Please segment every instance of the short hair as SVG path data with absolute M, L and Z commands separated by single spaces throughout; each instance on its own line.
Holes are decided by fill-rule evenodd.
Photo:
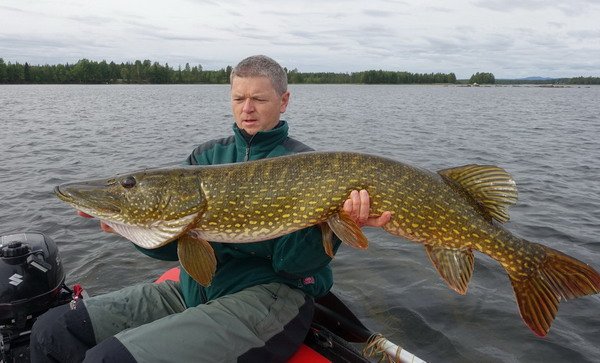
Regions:
M 230 76 L 230 83 L 232 83 L 234 77 L 267 77 L 271 82 L 278 95 L 283 95 L 287 90 L 287 74 L 280 64 L 271 58 L 264 55 L 255 55 L 246 58 L 239 62 L 232 70 Z

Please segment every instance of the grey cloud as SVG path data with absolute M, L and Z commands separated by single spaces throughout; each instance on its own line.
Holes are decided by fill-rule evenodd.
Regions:
M 593 30 L 585 30 L 571 31 L 567 32 L 567 35 L 571 37 L 575 38 L 579 41 L 592 41 L 598 43 L 600 39 L 600 29 L 597 29 Z
M 44 49 L 53 48 L 57 49 L 68 48 L 76 49 L 81 48 L 86 48 L 91 49 L 101 47 L 108 47 L 104 44 L 94 39 L 81 39 L 74 36 L 67 36 L 61 39 L 53 36 L 37 36 L 27 35 L 5 36 L 0 35 L 1 45 L 7 49 L 14 47 L 27 47 L 46 48 Z
M 435 54 L 461 54 L 466 55 L 495 54 L 499 52 L 503 53 L 512 48 L 515 43 L 514 39 L 504 34 L 493 34 L 481 37 L 471 36 L 471 34 L 460 33 L 460 35 L 453 37 L 449 36 L 441 37 L 436 37 L 428 36 L 422 38 L 427 42 L 423 48 L 425 52 Z
M 320 32 L 303 31 L 299 30 L 295 30 L 293 31 L 288 32 L 289 35 L 300 38 L 312 40 L 313 39 L 317 39 L 323 36 Z
M 174 33 L 165 27 L 161 27 L 137 20 L 127 20 L 120 23 L 128 28 L 125 33 L 127 37 L 134 35 L 139 35 L 149 39 L 161 41 L 180 41 L 203 42 L 214 42 L 222 40 L 224 39 L 216 36 L 206 36 L 191 34 L 182 34 Z
M 193 4 L 200 5 L 209 5 L 218 6 L 222 5 L 219 2 L 211 0 L 184 0 L 186 1 Z
M 323 47 L 329 49 L 343 49 L 341 42 L 333 39 L 327 38 L 321 38 L 300 40 L 296 40 L 289 38 L 274 38 L 270 43 L 274 45 L 282 46 L 297 47 Z
M 456 10 L 452 8 L 448 7 L 438 6 L 431 6 L 424 8 L 428 11 L 446 13 L 448 14 L 456 12 Z
M 366 35 L 368 37 L 381 37 L 386 38 L 395 36 L 396 31 L 392 27 L 373 25 L 369 25 L 367 26 L 361 26 L 356 30 L 352 30 L 352 34 L 353 32 L 355 37 L 356 36 Z
M 209 0 L 184 0 L 187 2 L 195 5 L 199 5 L 201 7 L 206 5 L 216 7 L 222 9 L 227 13 L 234 16 L 238 17 L 244 15 L 239 11 L 234 9 L 238 5 L 232 5 L 227 2 L 221 2 Z
M 327 48 L 328 51 L 342 51 L 345 53 L 365 53 L 371 56 L 388 56 L 393 55 L 393 51 L 389 49 L 392 40 L 397 39 L 393 29 L 383 26 L 371 25 L 369 26 L 337 27 L 318 31 L 296 30 L 287 32 L 288 37 L 283 37 L 284 41 L 279 39 L 273 42 L 273 44 L 291 46 L 311 46 Z
M 326 13 L 320 12 L 316 12 L 302 12 L 302 18 L 308 19 L 312 17 L 335 18 L 340 18 L 348 16 L 343 12 Z M 268 10 L 261 13 L 264 14 L 274 15 L 278 17 L 287 18 L 297 18 L 299 14 L 293 11 L 272 10 Z
M 566 24 L 562 22 L 549 21 L 547 24 L 551 27 L 555 28 L 560 29 L 564 28 Z
M 177 41 L 208 42 L 215 42 L 223 40 L 217 37 L 209 37 L 180 35 L 161 32 L 148 32 L 145 34 L 152 38 L 169 41 Z
M 375 17 L 384 17 L 386 18 L 394 16 L 395 14 L 389 11 L 378 10 L 372 9 L 366 9 L 362 11 L 362 13 L 368 16 Z
M 476 0 L 472 3 L 479 7 L 488 9 L 496 11 L 506 12 L 510 12 L 516 9 L 526 9 L 531 10 L 540 9 L 548 6 L 548 1 L 544 0 Z
M 537 0 L 474 0 L 473 4 L 479 7 L 502 12 L 510 12 L 521 9 L 533 11 L 549 8 L 560 9 L 564 14 L 572 16 L 584 14 L 589 7 L 596 7 L 600 5 L 596 0 L 581 0 L 559 1 Z
M 108 24 L 115 23 L 115 20 L 111 18 L 107 17 L 93 16 L 72 16 L 68 17 L 64 17 L 67 19 L 82 23 L 86 25 L 91 25 L 104 26 Z
M 12 7 L 8 6 L 0 5 L 0 10 L 4 10 L 12 12 L 27 13 L 40 14 L 38 13 L 24 10 L 20 8 Z
M 93 39 L 82 39 L 75 36 L 68 36 L 61 38 L 49 36 L 33 36 L 29 35 L 5 36 L 0 36 L 0 52 L 6 60 L 16 59 L 16 61 L 23 62 L 27 61 L 31 64 L 51 64 L 69 62 L 74 62 L 80 59 L 85 58 L 101 57 L 113 48 L 110 45 L 102 43 Z
M 231 32 L 234 34 L 238 34 L 244 32 L 248 32 L 253 33 L 265 32 L 260 28 L 252 25 L 246 24 L 237 24 L 239 25 L 235 25 L 235 29 L 231 30 L 233 29 L 231 27 L 227 27 L 221 28 L 221 30 Z

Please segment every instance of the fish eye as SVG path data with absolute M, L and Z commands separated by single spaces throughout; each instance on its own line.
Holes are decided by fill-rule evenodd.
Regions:
M 123 187 L 128 189 L 134 187 L 136 184 L 136 179 L 132 176 L 127 176 L 127 177 L 121 180 L 121 184 Z

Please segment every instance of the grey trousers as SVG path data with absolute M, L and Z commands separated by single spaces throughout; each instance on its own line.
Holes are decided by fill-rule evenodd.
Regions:
M 309 329 L 314 307 L 311 298 L 306 297 L 304 293 L 279 283 L 254 286 L 234 294 L 228 295 L 198 306 L 186 309 L 176 282 L 169 281 L 159 284 L 143 284 L 84 300 L 97 343 L 114 336 L 138 362 L 224 362 L 247 361 L 286 361 L 300 345 Z

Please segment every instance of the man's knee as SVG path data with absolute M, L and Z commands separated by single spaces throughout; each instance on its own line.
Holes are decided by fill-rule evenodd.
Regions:
M 305 301 L 303 305 L 299 307 L 298 314 L 285 325 L 280 333 L 275 335 L 265 342 L 264 346 L 253 348 L 244 353 L 238 358 L 238 362 L 286 362 L 295 353 L 304 340 L 310 328 L 314 312 L 314 300 L 309 297 L 305 297 Z
M 32 362 L 57 361 L 81 361 L 87 350 L 95 344 L 95 340 L 93 331 L 89 316 L 83 304 L 80 303 L 76 305 L 76 309 L 72 310 L 68 304 L 53 308 L 40 316 L 33 325 L 30 337 L 30 354 Z
M 136 360 L 123 344 L 115 337 L 110 337 L 89 350 L 87 352 L 85 356 L 84 363 L 114 362 L 127 363 L 135 363 Z

